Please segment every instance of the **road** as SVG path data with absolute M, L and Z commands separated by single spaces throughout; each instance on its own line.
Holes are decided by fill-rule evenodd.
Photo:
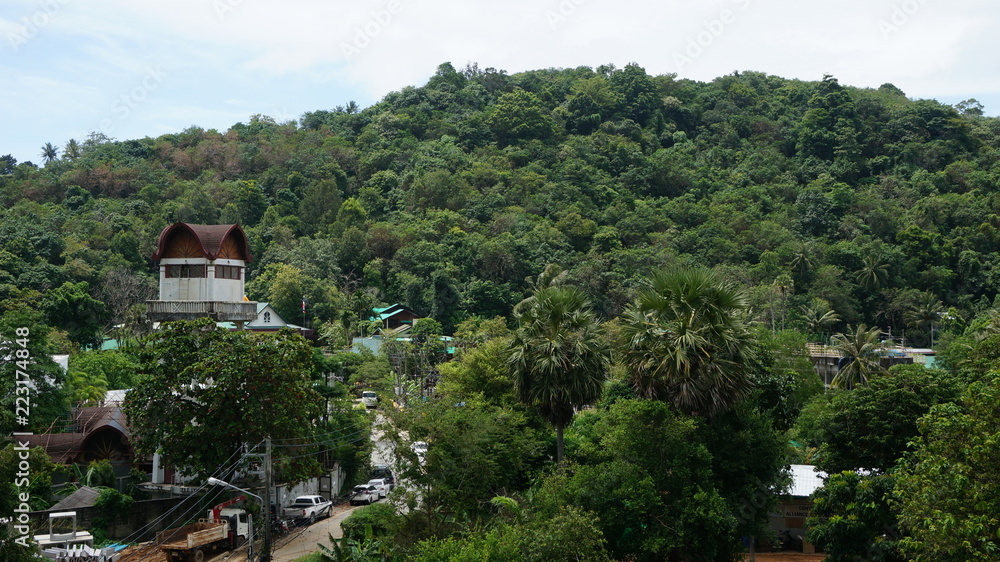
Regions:
M 330 535 L 338 539 L 342 537 L 340 522 L 350 515 L 356 507 L 346 505 L 334 506 L 334 511 L 330 517 L 320 520 L 310 526 L 300 529 L 293 530 L 288 537 L 282 537 L 277 540 L 278 548 L 272 552 L 272 562 L 290 562 L 309 553 L 319 550 L 318 544 L 322 543 L 330 547 Z
M 280 538 L 276 543 L 278 547 L 273 551 L 272 558 L 273 562 L 290 562 L 309 553 L 319 550 L 318 544 L 330 545 L 329 537 L 342 538 L 340 522 L 350 515 L 353 509 L 358 508 L 347 505 L 335 506 L 331 517 L 321 520 L 306 528 L 294 531 L 287 537 Z M 377 413 L 373 425 L 372 436 L 373 444 L 371 461 L 373 465 L 380 464 L 394 465 L 394 457 L 390 443 L 383 440 L 383 433 L 377 429 L 386 420 L 383 416 Z

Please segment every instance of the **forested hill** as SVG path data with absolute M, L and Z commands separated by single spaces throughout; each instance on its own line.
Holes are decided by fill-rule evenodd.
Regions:
M 95 336 L 85 322 L 107 325 L 124 320 L 128 303 L 113 303 L 120 283 L 155 278 L 149 257 L 161 228 L 175 221 L 242 224 L 252 241 L 249 298 L 272 301 L 288 319 L 301 320 L 301 295 L 306 295 L 310 325 L 336 320 L 350 332 L 372 304 L 402 302 L 439 320 L 448 331 L 465 316 L 506 316 L 525 293 L 526 281 L 549 263 L 561 264 L 590 295 L 604 318 L 616 317 L 646 273 L 674 263 L 704 264 L 751 288 L 759 321 L 816 332 L 864 322 L 927 340 L 930 325 L 919 314 L 951 310 L 953 320 L 990 307 L 1000 284 L 998 173 L 1000 121 L 985 116 L 975 99 L 954 107 L 929 100 L 912 100 L 890 83 L 876 89 L 854 89 L 829 76 L 811 83 L 745 71 L 706 83 L 648 74 L 637 65 L 515 73 L 442 64 L 426 85 L 391 93 L 369 109 L 348 105 L 304 114 L 298 122 L 280 123 L 259 114 L 222 132 L 194 127 L 156 138 L 117 141 L 97 135 L 46 146 L 43 167 L 1 158 L 0 307 L 37 302 L 55 327 L 70 322 L 70 337 L 82 342 Z M 831 310 L 840 322 L 829 326 L 819 320 Z

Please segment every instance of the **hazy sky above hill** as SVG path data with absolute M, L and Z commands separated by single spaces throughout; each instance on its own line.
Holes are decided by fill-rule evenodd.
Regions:
M 951 104 L 973 97 L 981 101 L 988 115 L 1000 115 L 999 4 L 985 0 L 841 0 L 829 3 L 804 0 L 617 1 L 601 0 L 508 0 L 500 3 L 469 0 L 359 0 L 351 1 L 275 0 L 0 0 L 0 153 L 39 163 L 41 146 L 48 141 L 61 148 L 71 137 L 82 141 L 93 130 L 121 140 L 178 132 L 192 125 L 222 131 L 258 112 L 286 122 L 308 111 L 330 109 L 354 99 L 362 108 L 407 85 L 423 85 L 440 63 L 449 61 L 459 70 L 471 62 L 513 73 L 535 69 L 637 63 L 651 74 L 675 73 L 680 77 L 706 81 L 735 71 L 754 70 L 789 78 L 817 80 L 830 73 L 846 85 L 872 88 L 891 82 L 912 98 L 932 98 Z

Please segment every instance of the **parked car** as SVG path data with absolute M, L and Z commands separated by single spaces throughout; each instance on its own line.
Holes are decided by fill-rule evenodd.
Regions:
M 376 392 L 372 391 L 363 391 L 361 399 L 363 404 L 369 409 L 377 408 L 378 403 L 378 397 Z
M 349 501 L 350 505 L 370 504 L 380 499 L 378 490 L 374 485 L 362 484 L 354 487 Z
M 389 489 L 392 490 L 395 486 L 394 474 L 389 466 L 384 464 L 376 464 L 373 469 L 371 478 L 379 478 L 387 480 L 389 484 Z
M 333 505 L 331 501 L 321 496 L 310 495 L 297 497 L 292 504 L 283 509 L 282 514 L 284 517 L 293 519 L 297 521 L 306 521 L 311 525 L 317 518 L 330 517 Z
M 373 479 L 368 482 L 367 485 L 374 486 L 378 492 L 380 498 L 386 497 L 391 489 L 389 483 L 384 479 L 378 478 L 380 479 Z
M 423 464 L 425 459 L 428 448 L 427 442 L 423 441 L 419 441 L 412 443 L 411 447 L 417 456 L 419 463 Z

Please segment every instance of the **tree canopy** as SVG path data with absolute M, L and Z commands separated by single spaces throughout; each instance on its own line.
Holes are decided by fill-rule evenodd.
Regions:
M 140 355 L 140 381 L 127 395 L 123 408 L 129 421 L 138 454 L 162 453 L 169 464 L 195 477 L 204 478 L 231 469 L 245 447 L 259 446 L 266 436 L 289 443 L 300 439 L 305 446 L 295 454 L 288 453 L 284 477 L 292 481 L 314 475 L 319 468 L 316 458 L 305 454 L 311 445 L 314 421 L 319 417 L 322 400 L 311 384 L 312 349 L 298 334 L 288 331 L 265 335 L 219 329 L 209 319 L 190 322 L 166 323 L 161 330 L 148 337 Z M 282 454 L 275 454 L 275 464 L 282 464 Z

